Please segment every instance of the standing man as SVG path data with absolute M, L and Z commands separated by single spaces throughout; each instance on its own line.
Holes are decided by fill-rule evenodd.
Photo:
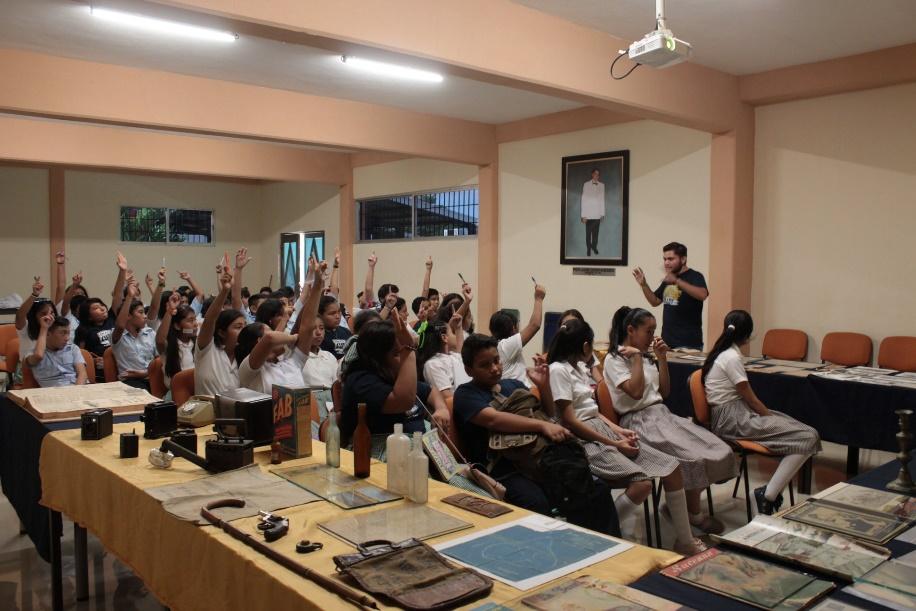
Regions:
M 605 184 L 599 181 L 600 171 L 596 168 L 591 171 L 591 179 L 583 184 L 581 199 L 581 221 L 585 224 L 587 256 L 591 256 L 592 252 L 599 255 L 597 247 L 600 222 L 606 215 L 605 200 Z
M 664 304 L 663 315 L 662 338 L 672 348 L 689 348 L 703 350 L 702 319 L 703 302 L 709 295 L 704 275 L 687 267 L 687 246 L 677 242 L 671 242 L 663 247 L 663 259 L 666 275 L 657 289 L 653 292 L 648 285 L 643 270 L 637 266 L 632 274 L 640 286 L 646 299 L 652 307 Z

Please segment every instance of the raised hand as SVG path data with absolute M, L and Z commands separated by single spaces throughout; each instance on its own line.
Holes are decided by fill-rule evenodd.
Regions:
M 646 284 L 646 280 L 645 275 L 643 271 L 640 267 L 635 267 L 632 272 L 634 278 L 640 286 Z
M 334 257 L 334 261 L 333 263 L 334 267 L 338 267 L 340 263 L 340 250 L 339 246 L 335 248 Z
M 401 320 L 400 316 L 395 315 L 388 318 L 392 321 L 395 329 L 396 339 L 397 343 L 402 347 L 412 347 L 414 342 L 413 338 L 403 320 Z
M 388 308 L 390 311 L 394 310 L 397 302 L 398 296 L 396 293 L 390 292 L 386 296 L 384 302 L 384 306 Z
M 546 289 L 542 285 L 536 284 L 535 287 L 535 291 L 534 295 L 535 299 L 539 300 L 543 300 L 546 296 Z
M 428 256 L 426 261 L 425 264 L 427 270 L 432 270 L 433 266 L 433 261 L 431 256 Z
M 378 260 L 378 258 L 374 251 L 373 251 L 369 257 L 368 258 L 368 264 L 370 268 L 374 268 Z
M 81 285 L 83 280 L 83 276 L 82 271 L 80 271 L 73 275 L 72 280 L 73 285 Z
M 32 287 L 32 296 L 36 298 L 40 295 L 43 290 L 44 286 L 40 279 L 40 276 L 34 276 L 33 279 L 34 281 Z
M 173 316 L 177 314 L 177 310 L 180 305 L 181 301 L 181 295 L 177 291 L 173 291 L 169 297 L 168 303 L 168 307 L 170 312 Z
M 465 301 L 470 302 L 473 298 L 473 293 L 472 288 L 469 283 L 464 283 L 461 288 L 461 291 Z
M 164 284 L 166 280 L 166 268 L 164 267 L 160 267 L 159 271 L 157 272 L 157 276 L 158 282 L 159 284 L 164 285 Z
M 58 251 L 55 256 L 56 263 L 59 265 L 63 265 L 65 262 L 65 253 L 62 251 Z
M 39 323 L 41 329 L 47 330 L 51 325 L 54 321 L 54 315 L 49 313 L 39 318 Z
M 659 360 L 665 359 L 667 354 L 669 350 L 669 347 L 664 341 L 661 337 L 656 337 L 653 341 L 652 348 L 654 353 Z
M 119 250 L 116 255 L 116 264 L 119 269 L 126 272 L 128 268 L 128 264 L 126 259 L 122 253 Z
M 226 290 L 231 290 L 233 275 L 231 271 L 228 266 L 224 266 L 221 273 L 220 278 L 220 283 L 221 289 Z
M 133 300 L 139 296 L 139 290 L 138 285 L 134 279 L 132 278 L 130 282 L 128 283 L 127 288 L 127 295 Z
M 242 269 L 253 259 L 247 255 L 247 248 L 242 248 L 237 251 L 235 260 L 236 264 L 236 269 Z
M 190 272 L 186 271 L 178 271 L 178 274 L 181 279 L 187 282 L 190 282 L 191 278 Z
M 148 272 L 147 274 L 146 272 L 145 279 L 145 283 L 149 290 L 152 291 L 153 289 L 153 279 Z
M 527 374 L 529 378 L 538 388 L 538 389 L 549 388 L 550 383 L 549 374 L 549 366 L 545 363 L 543 363 L 527 369 Z
M 463 320 L 462 316 L 456 313 L 451 316 L 448 324 L 452 329 L 456 334 L 461 325 Z

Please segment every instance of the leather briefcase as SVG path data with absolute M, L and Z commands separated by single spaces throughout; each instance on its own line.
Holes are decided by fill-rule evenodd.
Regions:
M 355 580 L 362 589 L 372 594 L 387 597 L 405 609 L 418 610 L 450 609 L 462 605 L 491 592 L 493 581 L 470 569 L 454 565 L 429 546 L 415 539 L 409 539 L 398 543 L 383 541 L 370 541 L 357 546 L 358 553 L 334 556 L 337 572 Z

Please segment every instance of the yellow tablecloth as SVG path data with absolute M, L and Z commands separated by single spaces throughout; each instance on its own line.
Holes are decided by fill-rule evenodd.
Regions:
M 119 433 L 131 430 L 132 424 L 115 425 L 115 434 L 99 441 L 81 441 L 79 429 L 52 432 L 44 438 L 41 453 L 42 504 L 58 511 L 95 534 L 104 546 L 131 567 L 162 603 L 177 611 L 230 610 L 327 609 L 350 608 L 348 603 L 282 567 L 212 526 L 199 527 L 179 520 L 163 510 L 161 504 L 143 491 L 150 487 L 189 481 L 208 474 L 184 459 L 175 459 L 170 470 L 155 469 L 147 462 L 148 451 L 160 443 L 141 438 L 138 459 L 119 459 Z M 325 575 L 335 574 L 332 556 L 355 551 L 352 547 L 320 530 L 316 523 L 344 514 L 343 510 L 325 500 L 281 511 L 290 521 L 290 534 L 270 545 Z M 588 574 L 627 584 L 680 558 L 672 552 L 639 546 L 572 575 Z M 529 513 L 520 508 L 492 520 L 440 502 L 441 498 L 460 491 L 450 486 L 431 480 L 429 494 L 430 506 L 483 528 L 518 519 Z M 496 581 L 489 600 L 506 603 L 523 593 Z M 324 550 L 306 555 L 295 554 L 294 545 L 301 539 L 324 542 Z M 324 462 L 324 445 L 314 442 L 315 456 L 295 461 L 284 461 L 284 465 Z M 386 482 L 386 465 L 374 462 L 369 481 L 382 487 Z M 233 522 L 237 527 L 255 533 L 256 517 Z M 255 452 L 255 460 L 266 470 L 269 456 L 266 449 Z M 341 468 L 352 473 L 352 454 L 343 451 Z M 466 530 L 426 541 L 433 544 L 470 533 Z M 369 507 L 350 511 L 365 512 L 378 508 Z

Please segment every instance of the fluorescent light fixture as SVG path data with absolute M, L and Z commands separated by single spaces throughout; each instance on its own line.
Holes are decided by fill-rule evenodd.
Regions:
M 174 35 L 216 42 L 234 42 L 239 37 L 233 33 L 149 17 L 89 6 L 89 11 L 92 16 L 109 22 L 161 34 Z
M 341 62 L 350 67 L 377 75 L 400 79 L 426 82 L 433 83 L 439 83 L 444 80 L 442 75 L 428 71 L 411 68 L 403 66 L 348 56 L 345 55 L 340 57 Z

